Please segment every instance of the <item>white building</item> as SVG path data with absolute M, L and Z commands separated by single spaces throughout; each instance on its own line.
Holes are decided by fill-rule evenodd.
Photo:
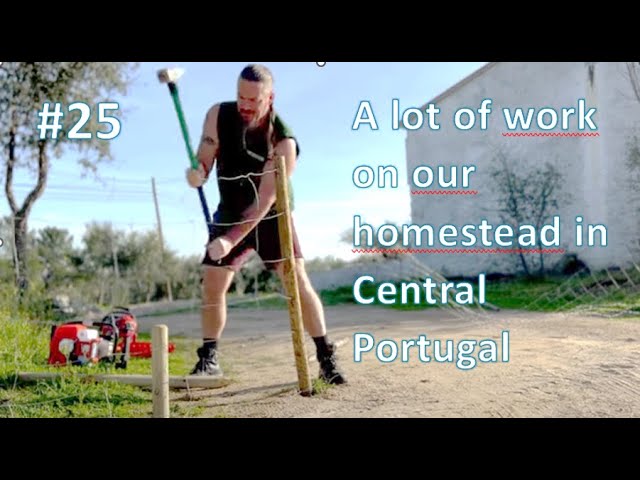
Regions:
M 551 160 L 564 176 L 564 193 L 572 197 L 553 210 L 561 217 L 561 246 L 569 253 L 574 253 L 592 268 L 627 264 L 636 253 L 640 236 L 640 185 L 634 185 L 637 171 L 629 166 L 629 142 L 640 130 L 640 102 L 634 95 L 626 63 L 585 62 L 533 63 L 496 63 L 488 64 L 425 105 L 434 104 L 442 111 L 438 116 L 441 130 L 430 130 L 427 125 L 408 132 L 406 141 L 409 182 L 413 191 L 412 172 L 419 166 L 475 166 L 478 171 L 471 176 L 470 190 L 478 190 L 478 195 L 425 196 L 413 195 L 411 201 L 412 223 L 416 225 L 479 225 L 484 218 L 492 225 L 501 225 L 495 189 L 487 172 L 498 151 L 529 169 Z M 597 108 L 593 118 L 599 137 L 506 137 L 507 129 L 503 108 L 536 108 L 578 108 L 579 99 L 585 99 L 586 109 Z M 493 272 L 511 273 L 517 270 L 514 256 L 490 254 L 427 254 L 419 259 L 446 276 L 467 276 Z M 458 130 L 453 124 L 454 113 L 461 108 L 479 109 L 483 99 L 492 99 L 488 128 L 484 132 L 478 125 L 467 131 Z M 607 226 L 608 243 L 606 247 L 576 247 L 576 216 L 584 217 L 583 224 L 602 224 Z M 578 132 L 577 115 L 569 117 L 569 132 Z M 561 133 L 559 126 L 547 131 L 532 127 L 528 132 Z M 546 255 L 545 263 L 552 266 L 562 255 Z M 549 113 L 542 120 L 550 121 Z

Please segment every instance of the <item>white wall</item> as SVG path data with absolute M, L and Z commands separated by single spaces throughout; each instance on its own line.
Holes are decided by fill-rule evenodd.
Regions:
M 475 165 L 479 171 L 472 178 L 471 188 L 481 192 L 476 196 L 412 196 L 412 223 L 439 226 L 449 223 L 456 225 L 477 224 L 484 218 L 494 225 L 500 224 L 496 211 L 496 195 L 492 191 L 486 171 L 494 157 L 492 150 L 499 149 L 533 166 L 549 160 L 554 162 L 566 177 L 565 191 L 573 196 L 572 201 L 563 204 L 557 212 L 562 218 L 563 246 L 576 253 L 593 268 L 622 263 L 629 259 L 628 248 L 639 236 L 638 195 L 628 181 L 629 173 L 625 166 L 626 156 L 626 140 L 640 123 L 640 103 L 632 99 L 632 92 L 624 73 L 625 63 L 595 63 L 594 86 L 590 85 L 587 65 L 582 62 L 553 63 L 497 63 L 473 80 L 439 101 L 441 131 L 431 131 L 427 128 L 408 132 L 406 143 L 409 176 L 419 165 Z M 600 132 L 600 138 L 506 138 L 501 135 L 507 130 L 501 108 L 530 107 L 577 107 L 577 100 L 587 98 L 587 106 L 599 109 L 594 118 Z M 459 255 L 425 255 L 421 260 L 445 275 L 474 275 L 484 272 L 512 272 L 515 266 L 512 258 L 502 255 Z M 586 222 L 607 224 L 609 232 L 609 247 L 605 249 L 593 248 L 575 248 L 574 228 L 576 215 L 583 215 Z M 459 131 L 453 125 L 453 114 L 460 107 L 478 108 L 485 97 L 493 101 L 488 131 L 482 131 L 477 127 L 469 131 Z M 560 256 L 550 255 L 545 261 L 553 263 Z

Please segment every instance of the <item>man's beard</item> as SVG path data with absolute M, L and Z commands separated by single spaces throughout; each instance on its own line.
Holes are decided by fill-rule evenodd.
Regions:
M 244 128 L 249 131 L 253 131 L 263 129 L 267 123 L 266 121 L 267 115 L 265 114 L 260 117 L 258 115 L 254 114 L 249 121 L 244 117 L 241 116 Z

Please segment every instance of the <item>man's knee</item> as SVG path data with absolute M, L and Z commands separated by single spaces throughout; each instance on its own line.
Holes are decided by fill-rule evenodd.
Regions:
M 298 260 L 296 267 L 297 269 L 298 280 L 300 288 L 306 290 L 310 292 L 315 292 L 311 281 L 308 275 L 304 261 Z
M 306 267 L 304 260 L 300 259 L 296 259 L 295 265 L 298 284 L 299 290 L 304 293 L 315 293 L 315 291 L 307 272 Z M 284 283 L 285 280 L 284 275 L 284 263 L 279 263 L 276 268 L 276 271 L 282 282 Z
M 216 267 L 206 266 L 204 269 L 202 286 L 205 295 L 219 297 L 226 295 L 234 276 L 235 272 L 230 269 L 222 267 Z

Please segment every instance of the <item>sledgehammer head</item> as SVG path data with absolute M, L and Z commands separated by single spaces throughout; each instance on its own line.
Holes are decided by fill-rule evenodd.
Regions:
M 171 84 L 172 83 L 176 83 L 180 77 L 184 74 L 184 69 L 175 68 L 173 69 L 163 69 L 158 71 L 158 78 L 161 83 Z

